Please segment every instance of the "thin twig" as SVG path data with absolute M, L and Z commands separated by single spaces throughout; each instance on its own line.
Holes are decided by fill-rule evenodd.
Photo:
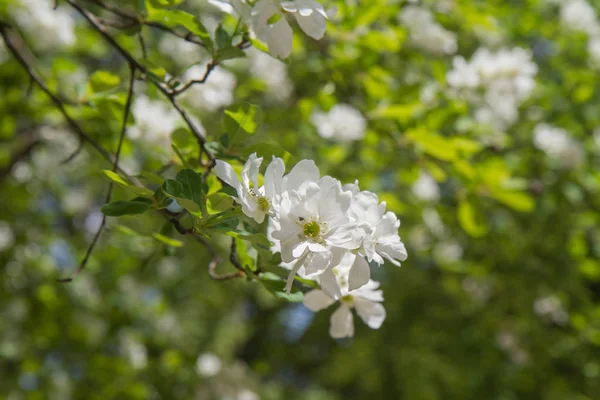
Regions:
M 118 168 L 118 163 L 123 142 L 126 135 L 127 128 L 127 124 L 133 97 L 136 70 L 134 66 L 130 64 L 130 80 L 126 103 L 125 105 L 122 126 L 116 151 L 112 168 L 112 172 L 116 172 Z M 59 279 L 59 282 L 72 282 L 86 266 L 90 256 L 106 224 L 106 216 L 103 214 L 101 223 L 92 241 L 89 246 L 83 259 L 74 273 L 68 278 Z M 108 188 L 105 203 L 109 203 L 111 198 L 113 187 L 113 182 L 111 181 Z
M 61 164 L 66 164 L 70 162 L 83 150 L 85 143 L 85 142 L 80 136 L 79 138 L 79 142 L 78 146 L 73 153 L 72 153 L 67 157 L 63 160 L 62 159 Z
M 144 60 L 147 60 L 147 52 L 145 43 L 142 32 L 142 31 L 141 27 L 140 30 L 137 34 L 138 40 L 139 41 L 142 52 L 142 56 Z
M 6 29 L 7 25 L 0 22 L 0 34 L 3 38 L 7 48 L 26 71 L 31 79 L 40 87 L 51 100 L 55 106 L 60 111 L 67 122 L 80 138 L 88 143 L 109 162 L 114 163 L 114 157 L 105 149 L 87 134 L 76 121 L 72 119 L 66 110 L 62 101 L 49 89 L 41 78 L 37 75 L 29 64 L 19 52 L 14 45 L 12 41 L 9 37 L 10 36 Z M 117 170 L 124 175 L 129 178 L 129 175 L 118 166 Z
M 173 91 L 172 95 L 177 96 L 184 92 L 192 86 L 196 84 L 201 84 L 205 83 L 213 69 L 218 65 L 218 62 L 212 61 L 206 65 L 206 67 L 205 72 L 202 78 L 194 80 L 192 80 L 187 83 L 181 88 Z

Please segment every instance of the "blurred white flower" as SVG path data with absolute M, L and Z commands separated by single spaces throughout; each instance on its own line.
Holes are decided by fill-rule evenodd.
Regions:
M 551 321 L 559 325 L 565 325 L 569 321 L 569 317 L 567 313 L 562 306 L 561 302 L 559 298 L 555 296 L 548 296 L 536 299 L 533 306 L 534 312 L 539 316 L 543 318 Z
M 418 179 L 414 182 L 411 188 L 412 191 L 415 196 L 422 201 L 435 202 L 439 201 L 440 197 L 439 185 L 431 175 L 424 171 L 420 171 Z
M 250 60 L 250 73 L 265 83 L 267 95 L 278 101 L 286 101 L 291 96 L 293 88 L 292 84 L 287 75 L 287 68 L 285 64 L 279 60 L 255 48 L 251 48 L 247 52 L 248 59 Z
M 132 110 L 136 123 L 134 126 L 128 129 L 128 136 L 133 139 L 143 139 L 159 146 L 168 148 L 170 145 L 170 136 L 180 119 L 180 117 L 177 111 L 164 102 L 159 100 L 153 100 L 144 95 L 135 97 Z
M 190 64 L 198 63 L 206 57 L 206 51 L 196 44 L 186 41 L 172 35 L 163 35 L 158 47 L 160 51 L 163 55 L 167 56 L 181 67 L 186 67 L 192 65 Z
M 230 105 L 234 101 L 233 94 L 236 84 L 236 79 L 234 74 L 221 67 L 216 67 L 210 74 L 205 82 L 201 84 L 195 84 L 185 91 L 182 95 L 191 106 L 204 109 L 210 112 L 214 112 L 221 108 Z M 183 77 L 185 81 L 199 80 L 204 77 L 206 69 L 206 65 L 195 65 L 187 70 Z
M 245 389 L 237 393 L 236 400 L 260 400 L 260 396 L 257 394 L 247 389 Z
M 324 138 L 344 142 L 358 140 L 364 137 L 367 125 L 367 122 L 363 115 L 355 108 L 346 104 L 337 104 L 330 109 L 328 113 L 318 112 L 313 112 L 310 118 L 311 123 L 315 125 L 320 136 Z
M 560 11 L 560 18 L 562 23 L 570 29 L 578 31 L 582 31 L 590 35 L 595 35 L 600 33 L 600 28 L 595 10 L 586 0 L 563 0 Z
M 535 86 L 535 76 L 537 72 L 537 66 L 532 60 L 532 56 L 530 51 L 518 47 L 511 49 L 502 49 L 493 53 L 486 48 L 479 48 L 473 55 L 470 61 L 466 61 L 462 56 L 455 57 L 452 70 L 448 72 L 446 77 L 449 85 L 451 95 L 463 97 L 476 108 L 475 118 L 480 122 L 490 125 L 498 131 L 505 130 L 517 121 L 519 116 L 518 109 L 521 103 L 530 96 Z
M 20 27 L 30 36 L 36 40 L 31 42 L 37 49 L 58 48 L 72 46 L 76 42 L 75 29 L 75 22 L 69 13 L 61 8 L 54 9 L 54 0 L 20 0 L 20 5 L 8 8 Z
M 456 262 L 461 259 L 463 254 L 463 250 L 462 246 L 458 243 L 454 241 L 444 241 L 437 244 L 433 250 L 435 259 L 450 263 Z
M 10 225 L 10 224 L 4 221 L 0 221 L 0 252 L 10 248 L 14 244 L 15 240 L 15 236 L 13 230 Z
M 455 34 L 445 29 L 439 24 L 435 20 L 431 12 L 418 6 L 409 5 L 404 7 L 398 15 L 397 18 L 400 23 L 407 27 L 409 34 L 409 38 L 412 44 L 421 49 L 430 53 L 439 55 L 456 53 L 457 49 L 457 42 Z
M 566 130 L 545 123 L 541 123 L 535 126 L 533 133 L 534 137 L 534 143 L 535 147 L 543 151 L 558 165 L 567 168 L 574 168 L 578 166 L 583 162 L 584 154 L 580 144 L 574 140 Z
M 213 353 L 208 353 L 208 352 L 200 355 L 197 360 L 196 365 L 196 371 L 200 376 L 207 377 L 212 377 L 216 375 L 221 371 L 222 365 L 221 359 Z

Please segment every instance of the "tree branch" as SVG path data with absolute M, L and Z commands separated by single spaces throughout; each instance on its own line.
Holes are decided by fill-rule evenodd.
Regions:
M 152 78 L 152 74 L 126 50 L 109 34 L 95 16 L 83 8 L 73 0 L 64 0 L 68 3 L 88 21 L 92 26 L 116 51 L 132 65 L 141 72 L 148 77 L 153 84 L 170 102 L 184 120 L 196 138 L 201 148 L 213 164 L 215 159 L 211 152 L 205 146 L 207 141 L 202 134 L 194 124 L 178 102 L 176 101 L 174 93 L 171 89 L 165 87 L 163 83 Z
M 61 113 L 70 126 L 82 140 L 88 143 L 109 162 L 114 163 L 115 161 L 114 157 L 105 149 L 87 134 L 76 121 L 72 119 L 66 110 L 63 101 L 49 89 L 41 78 L 36 73 L 25 59 L 16 48 L 10 37 L 10 35 L 6 29 L 8 25 L 0 21 L 0 35 L 2 36 L 7 48 L 26 71 L 29 75 L 29 76 L 51 100 L 55 106 Z M 124 175 L 129 178 L 129 175 L 119 167 L 117 165 L 117 170 Z
M 124 112 L 122 126 L 116 151 L 112 168 L 112 172 L 116 172 L 118 168 L 118 162 L 126 133 L 128 119 L 132 102 L 134 89 L 136 68 L 130 64 L 130 79 L 128 92 Z M 92 241 L 89 246 L 83 259 L 74 273 L 68 278 L 59 279 L 59 282 L 70 282 L 77 277 L 80 272 L 85 268 L 95 246 L 106 224 L 106 216 L 103 214 L 101 223 Z M 114 182 L 111 181 L 108 188 L 105 203 L 109 203 L 111 198 Z

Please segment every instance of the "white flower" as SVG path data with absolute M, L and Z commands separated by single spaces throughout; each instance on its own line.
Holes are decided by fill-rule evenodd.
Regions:
M 285 101 L 289 99 L 293 90 L 293 86 L 288 77 L 286 64 L 255 48 L 252 48 L 247 51 L 248 58 L 250 61 L 250 73 L 266 84 L 266 92 L 269 97 L 277 101 Z
M 379 287 L 379 283 L 372 280 L 358 289 L 349 291 L 347 282 L 348 262 L 344 262 L 334 269 L 341 289 L 340 307 L 331 315 L 330 322 L 330 335 L 334 338 L 352 337 L 354 333 L 354 329 L 352 309 L 355 309 L 357 313 L 368 326 L 373 329 L 378 329 L 382 324 L 385 319 L 386 315 L 385 309 L 381 303 L 383 300 L 383 294 L 381 290 L 377 290 Z M 322 310 L 328 307 L 337 300 L 324 291 L 316 289 L 305 294 L 304 301 L 305 306 L 315 312 Z
M 411 189 L 417 198 L 423 201 L 431 202 L 435 202 L 439 201 L 440 195 L 439 186 L 435 180 L 427 173 L 423 171 L 420 171 L 418 179 L 414 182 Z
M 600 30 L 595 9 L 585 0 L 565 0 L 562 4 L 560 11 L 560 18 L 562 23 L 572 30 L 582 31 L 590 35 L 598 34 Z
M 295 0 L 281 2 L 281 6 L 287 13 L 292 13 L 301 29 L 309 36 L 314 39 L 319 40 L 323 38 L 326 30 L 326 20 L 331 13 L 326 12 L 321 4 L 315 0 Z
M 170 136 L 180 120 L 179 113 L 164 102 L 157 100 L 153 100 L 144 95 L 140 95 L 135 97 L 132 109 L 133 114 L 136 122 L 135 126 L 128 130 L 128 134 L 132 139 L 140 138 L 163 147 L 169 147 L 170 143 Z
M 534 136 L 534 146 L 545 152 L 551 160 L 561 167 L 572 168 L 576 167 L 582 163 L 584 155 L 581 146 L 569 134 L 566 130 L 544 123 L 536 125 L 533 132 Z
M 559 298 L 553 295 L 536 299 L 533 306 L 534 312 L 539 316 L 543 318 L 548 319 L 555 323 L 559 325 L 564 325 L 568 322 L 569 318 L 568 314 L 564 309 Z
M 13 230 L 10 225 L 10 224 L 4 221 L 0 221 L 0 252 L 10 248 L 14 244 L 15 240 L 15 236 Z
M 202 353 L 198 358 L 196 364 L 196 370 L 198 374 L 204 377 L 211 377 L 217 375 L 220 371 L 222 367 L 222 363 L 219 357 L 212 353 Z
M 286 287 L 286 291 L 290 291 L 294 276 L 300 267 L 304 267 L 307 276 L 312 277 L 322 274 L 330 265 L 333 258 L 332 247 L 339 247 L 350 249 L 357 248 L 360 244 L 349 229 L 341 229 L 350 223 L 347 213 L 350 204 L 351 193 L 342 191 L 340 182 L 327 176 L 322 178 L 318 182 L 306 181 L 300 185 L 298 189 L 288 191 L 283 195 L 279 206 L 277 220 L 278 226 L 271 236 L 280 241 L 282 261 L 287 263 L 297 261 L 290 273 Z
M 311 122 L 315 125 L 320 136 L 324 138 L 344 142 L 348 141 L 359 140 L 364 137 L 367 124 L 366 120 L 360 112 L 352 106 L 345 104 L 337 104 L 330 109 L 328 113 L 314 112 L 311 116 Z
M 454 54 L 457 50 L 457 42 L 455 34 L 445 29 L 436 22 L 430 11 L 416 6 L 409 5 L 403 8 L 397 17 L 398 21 L 403 24 L 408 28 L 410 41 L 417 47 L 433 54 Z
M 285 171 L 285 167 L 282 159 L 273 157 L 272 161 L 267 167 L 264 177 L 264 185 L 259 188 L 258 181 L 259 168 L 262 162 L 263 158 L 257 158 L 255 153 L 251 154 L 242 171 L 242 181 L 241 184 L 231 165 L 220 160 L 216 160 L 216 165 L 214 171 L 217 176 L 226 183 L 236 189 L 237 197 L 234 197 L 237 202 L 241 204 L 243 213 L 252 218 L 259 223 L 263 222 L 266 215 L 273 211 L 274 204 L 277 200 L 276 196 L 281 192 L 280 187 L 282 178 Z
M 287 14 L 293 15 L 301 29 L 309 36 L 314 39 L 319 40 L 324 36 L 326 28 L 326 20 L 335 14 L 335 8 L 326 12 L 321 4 L 315 0 L 296 0 L 290 1 L 268 0 L 258 0 L 252 7 L 243 0 L 209 0 L 209 2 L 217 7 L 222 11 L 239 17 L 249 23 L 251 29 L 257 37 L 268 45 L 270 53 L 276 57 L 285 58 L 289 56 L 292 50 L 293 32 L 289 23 L 286 19 Z
M 210 112 L 214 112 L 221 108 L 232 104 L 234 99 L 233 94 L 236 84 L 236 80 L 235 75 L 223 68 L 218 67 L 212 70 L 206 81 L 202 84 L 196 84 L 187 89 L 183 95 L 185 99 L 191 106 L 204 109 Z M 195 65 L 187 70 L 183 77 L 185 81 L 198 80 L 204 77 L 206 70 L 206 65 Z
M 20 0 L 22 6 L 8 7 L 18 24 L 36 41 L 32 41 L 38 49 L 56 48 L 72 46 L 76 42 L 75 29 L 75 22 L 69 13 L 62 8 L 54 9 L 54 1 L 50 0 Z
M 521 48 L 503 49 L 493 53 L 485 48 L 479 48 L 468 63 L 463 57 L 456 57 L 453 62 L 453 69 L 447 73 L 447 81 L 450 87 L 450 94 L 461 96 L 476 107 L 475 117 L 479 122 L 487 124 L 499 131 L 506 129 L 518 120 L 518 106 L 530 96 L 535 86 L 535 75 L 537 71 L 537 65 L 531 61 L 532 56 L 530 52 Z

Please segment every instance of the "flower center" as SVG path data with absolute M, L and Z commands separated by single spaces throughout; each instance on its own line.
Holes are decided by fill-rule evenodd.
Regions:
M 270 203 L 268 199 L 264 197 L 260 196 L 262 197 L 259 197 L 257 202 L 260 210 L 265 213 L 269 211 L 270 207 Z
M 311 221 L 309 222 L 304 224 L 303 227 L 303 232 L 305 236 L 309 238 L 313 238 L 313 239 L 318 237 L 321 229 L 319 223 L 315 221 Z
M 347 296 L 343 296 L 340 300 L 341 302 L 349 305 L 353 304 L 353 297 L 350 295 L 345 295 Z

